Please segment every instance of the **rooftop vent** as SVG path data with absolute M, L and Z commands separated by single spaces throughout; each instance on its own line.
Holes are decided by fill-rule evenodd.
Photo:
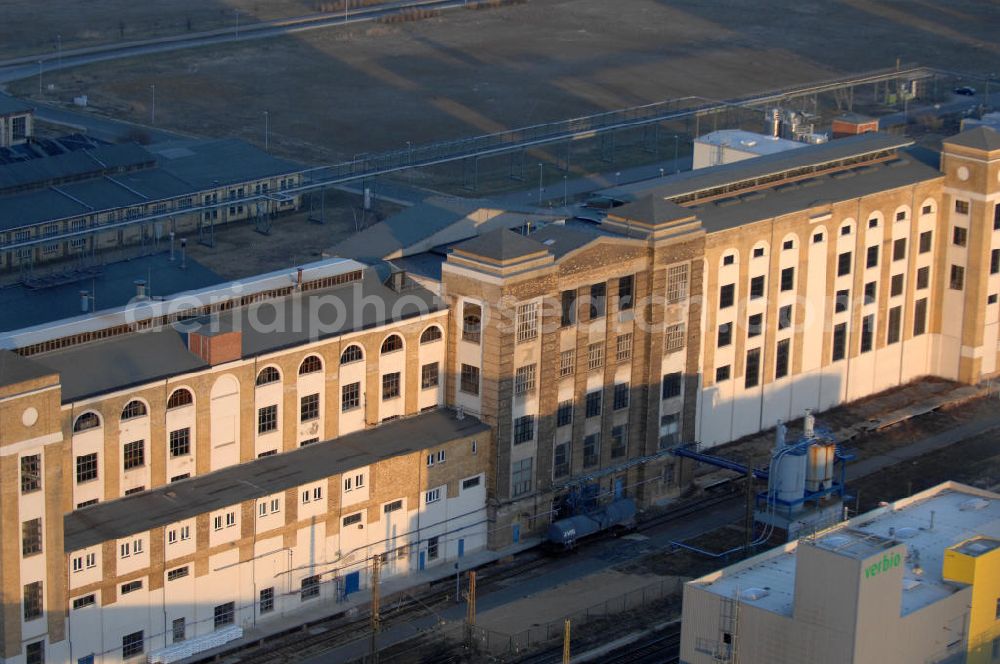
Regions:
M 755 601 L 769 596 L 770 592 L 768 589 L 753 587 L 743 590 L 740 594 L 740 599 L 747 601 Z
M 982 498 L 972 498 L 961 503 L 959 509 L 962 511 L 976 511 L 984 509 L 990 505 L 990 501 Z
M 895 538 L 904 540 L 907 539 L 911 539 L 917 535 L 918 533 L 917 529 L 909 527 L 903 527 L 895 530 Z

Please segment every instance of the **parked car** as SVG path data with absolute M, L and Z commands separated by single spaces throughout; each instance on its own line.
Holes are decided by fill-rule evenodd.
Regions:
M 954 94 L 965 96 L 975 96 L 976 93 L 976 89 L 969 86 L 963 86 L 953 89 Z

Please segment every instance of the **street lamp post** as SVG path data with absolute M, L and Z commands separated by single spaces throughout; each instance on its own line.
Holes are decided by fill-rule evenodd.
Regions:
M 38 60 L 39 71 L 38 74 L 38 92 L 40 98 L 42 94 L 42 82 L 43 64 L 43 60 Z
M 59 66 L 61 67 L 62 60 L 61 55 L 61 34 L 56 34 L 57 48 L 57 61 Z
M 563 176 L 564 186 L 564 208 L 568 207 L 568 185 L 567 176 L 565 175 Z
M 155 88 L 155 84 L 150 84 L 151 98 L 151 124 L 155 126 L 156 118 L 156 105 Z
M 265 125 L 265 152 L 269 154 L 269 111 L 265 109 L 264 113 Z
M 539 162 L 539 175 L 538 198 L 538 203 L 540 207 L 542 201 L 543 181 L 543 164 Z
M 235 12 L 236 23 L 235 30 L 235 39 L 238 40 L 239 38 L 239 21 L 240 13 L 238 9 L 236 9 Z
M 679 143 L 678 142 L 679 137 L 676 133 L 674 136 L 674 161 L 675 173 L 679 173 L 678 154 L 678 147 Z

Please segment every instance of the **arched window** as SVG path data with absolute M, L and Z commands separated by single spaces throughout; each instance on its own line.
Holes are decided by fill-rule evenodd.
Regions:
M 384 354 L 397 351 L 402 350 L 403 344 L 401 337 L 394 334 L 386 338 L 383 343 L 381 349 L 381 353 Z
M 73 432 L 81 432 L 100 427 L 101 425 L 100 417 L 95 412 L 88 412 L 79 416 L 76 420 L 73 427 Z
M 301 375 L 313 373 L 322 371 L 322 361 L 317 355 L 310 355 L 305 358 L 300 365 L 298 372 Z
M 172 409 L 193 404 L 193 397 L 190 391 L 185 388 L 179 388 L 172 393 L 168 399 L 167 404 L 167 410 Z
M 269 366 L 260 371 L 256 380 L 256 385 L 261 386 L 281 381 L 280 372 L 274 366 Z
M 147 415 L 147 410 L 145 404 L 137 400 L 133 400 L 126 405 L 122 411 L 121 420 L 124 421 L 142 417 Z
M 420 344 L 430 343 L 442 339 L 442 333 L 440 327 L 433 325 L 424 330 L 420 338 Z
M 360 346 L 356 345 L 350 345 L 342 353 L 340 360 L 340 364 L 349 364 L 363 360 L 364 355 Z

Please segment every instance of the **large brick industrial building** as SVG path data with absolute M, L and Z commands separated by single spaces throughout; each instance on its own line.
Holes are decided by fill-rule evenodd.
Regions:
M 482 546 L 499 547 L 544 527 L 574 493 L 604 499 L 626 494 L 644 504 L 677 492 L 685 479 L 670 449 L 680 442 L 718 443 L 928 374 L 971 382 L 996 373 L 1000 280 L 1000 135 L 981 127 L 946 140 L 941 157 L 913 149 L 907 140 L 872 133 L 618 189 L 631 203 L 611 211 L 602 223 L 517 221 L 518 215 L 452 216 L 421 226 L 385 221 L 333 251 L 338 257 L 295 271 L 6 333 L 3 343 L 0 446 L 3 620 L 3 660 L 118 661 L 296 610 L 318 595 L 337 599 L 366 583 L 367 562 L 380 555 L 391 574 L 440 563 Z M 429 248 L 429 236 L 448 238 Z

